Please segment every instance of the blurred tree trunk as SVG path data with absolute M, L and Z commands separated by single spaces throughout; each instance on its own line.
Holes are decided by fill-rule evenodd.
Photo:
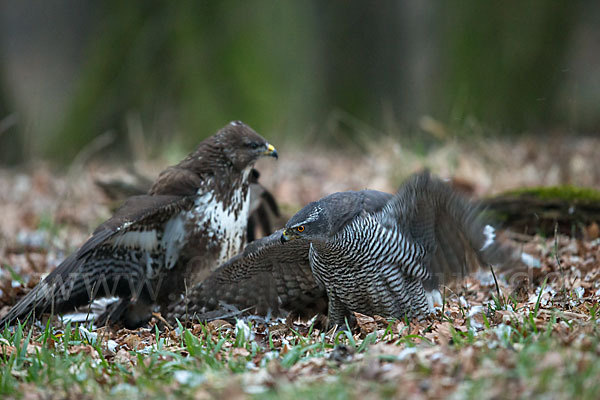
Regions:
M 557 96 L 567 63 L 566 59 L 570 36 L 574 29 L 578 12 L 578 3 L 566 0 L 548 2 L 543 0 L 533 0 L 525 2 L 484 2 L 477 0 L 466 0 L 458 8 L 454 2 L 443 2 L 440 23 L 443 27 L 441 38 L 443 54 L 442 84 L 438 88 L 438 110 L 440 118 L 458 126 L 471 117 L 498 130 L 520 132 L 524 129 L 553 126 L 558 122 L 555 113 Z
M 70 82 L 77 81 L 68 92 L 69 106 L 57 110 L 58 127 L 43 125 L 29 140 L 5 134 L 1 141 L 25 141 L 27 153 L 33 143 L 42 149 L 35 153 L 66 162 L 97 136 L 109 130 L 116 133 L 117 142 L 111 149 L 129 155 L 137 153 L 126 145 L 146 141 L 149 149 L 174 154 L 185 152 L 231 119 L 242 119 L 275 141 L 281 137 L 308 136 L 307 142 L 333 133 L 322 125 L 336 118 L 347 119 L 332 127 L 337 133 L 366 136 L 381 131 L 391 134 L 418 136 L 424 131 L 413 128 L 423 115 L 431 115 L 452 128 L 448 132 L 474 133 L 464 128 L 471 119 L 495 132 L 521 132 L 526 129 L 556 127 L 565 121 L 564 114 L 556 112 L 564 78 L 570 37 L 583 7 L 567 1 L 487 2 L 468 0 L 458 5 L 454 2 L 380 0 L 375 8 L 370 2 L 351 0 L 273 2 L 269 0 L 201 2 L 186 0 L 178 2 L 111 0 L 94 4 L 92 35 L 81 39 L 86 45 L 85 67 Z M 33 98 L 47 111 L 57 98 Z M 46 66 L 43 59 L 30 64 L 34 73 Z M 587 120 L 599 113 L 593 110 L 586 113 Z M 344 136 L 336 135 L 332 141 L 343 142 Z M 70 16 L 77 20 L 81 10 Z M 19 23 L 21 15 L 11 19 Z
M 5 96 L 7 92 L 4 88 L 2 76 L 0 76 L 0 165 L 13 165 L 23 161 L 23 144 L 21 141 L 21 137 L 19 134 L 19 127 L 17 123 L 17 116 L 11 108 L 8 101 Z
M 244 120 L 260 132 L 268 131 L 281 134 L 287 130 L 302 131 L 319 105 L 315 103 L 317 82 L 312 72 L 318 67 L 314 59 L 315 31 L 312 27 L 313 13 L 311 3 L 262 1 L 244 2 L 224 0 L 217 2 L 187 1 L 168 3 L 158 1 L 130 2 L 114 1 L 105 3 L 97 20 L 96 33 L 91 40 L 88 61 L 79 79 L 78 90 L 47 154 L 56 157 L 72 157 L 75 152 L 103 131 L 112 130 L 117 132 L 118 144 L 127 143 L 126 115 L 137 115 L 141 122 L 144 138 L 163 151 L 175 142 L 188 149 L 232 119 Z

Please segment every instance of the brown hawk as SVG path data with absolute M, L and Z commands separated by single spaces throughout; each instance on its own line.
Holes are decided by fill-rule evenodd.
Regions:
M 197 149 L 176 165 L 169 167 L 162 172 L 147 194 L 129 198 L 113 217 L 98 227 L 88 241 L 76 252 L 67 258 L 29 293 L 15 305 L 0 322 L 2 326 L 24 318 L 32 312 L 39 314 L 43 312 L 63 313 L 102 297 L 118 297 L 122 299 L 111 311 L 113 320 L 119 319 L 128 327 L 138 326 L 149 318 L 153 303 L 163 307 L 179 297 L 187 285 L 191 286 L 207 277 L 213 269 L 243 249 L 250 204 L 249 183 L 254 163 L 262 156 L 277 156 L 276 149 L 244 123 L 235 121 L 224 127 L 213 136 L 200 143 Z

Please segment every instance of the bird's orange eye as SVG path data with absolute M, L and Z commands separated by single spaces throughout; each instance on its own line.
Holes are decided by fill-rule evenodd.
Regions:
M 298 228 L 297 226 L 297 231 L 299 232 L 303 232 L 305 229 L 305 227 L 303 226 L 299 226 Z

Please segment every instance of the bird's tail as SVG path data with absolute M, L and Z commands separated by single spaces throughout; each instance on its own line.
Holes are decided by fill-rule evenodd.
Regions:
M 539 266 L 539 261 L 530 255 L 523 252 L 520 246 L 494 227 L 493 221 L 483 207 L 477 202 L 465 200 L 454 194 L 455 207 L 460 208 L 458 223 L 461 228 L 456 231 L 438 235 L 438 250 L 435 258 L 437 263 L 441 264 L 449 261 L 449 253 L 462 254 L 457 251 L 453 251 L 462 241 L 462 246 L 465 250 L 464 255 L 456 265 L 462 265 L 460 272 L 455 266 L 453 270 L 454 276 L 460 277 L 473 272 L 481 268 L 491 268 L 495 273 L 504 274 L 507 280 L 516 282 L 529 274 L 531 268 Z M 444 230 L 444 227 L 439 227 L 438 230 Z M 451 227 L 445 226 L 452 231 Z
M 36 314 L 40 314 L 47 311 L 58 311 L 63 308 L 64 301 L 70 297 L 72 290 L 71 286 L 73 282 L 65 281 L 62 274 L 58 273 L 51 273 L 47 278 L 43 280 L 18 302 L 0 321 L 0 329 L 6 325 L 12 325 L 19 320 L 23 323 L 26 319 L 31 320 Z
M 389 208 L 394 218 L 412 238 L 423 245 L 432 256 L 428 263 L 431 277 L 425 284 L 426 288 L 430 289 L 460 278 L 481 267 L 490 265 L 500 272 L 522 273 L 528 267 L 522 260 L 529 260 L 516 245 L 498 235 L 492 224 L 490 216 L 480 204 L 467 198 L 455 190 L 447 183 L 438 178 L 431 176 L 428 171 L 414 175 L 402 186 L 395 197 L 389 204 Z
M 31 291 L 20 300 L 0 321 L 0 328 L 6 325 L 13 325 L 17 320 L 24 321 L 46 312 L 55 313 L 60 313 L 71 310 L 78 306 L 88 303 L 94 292 L 101 288 L 95 288 L 92 280 L 80 273 L 80 263 L 76 252 L 66 259 Z

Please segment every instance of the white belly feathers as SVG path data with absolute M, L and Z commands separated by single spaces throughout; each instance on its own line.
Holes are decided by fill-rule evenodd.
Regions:
M 249 190 L 246 190 L 246 196 L 242 199 L 242 190 L 241 188 L 233 193 L 233 197 L 228 208 L 221 202 L 216 199 L 212 193 L 206 193 L 198 197 L 195 201 L 195 207 L 191 212 L 195 213 L 197 216 L 195 229 L 201 230 L 207 233 L 207 237 L 216 244 L 221 246 L 218 259 L 213 269 L 216 269 L 219 265 L 235 255 L 242 250 L 245 240 L 246 231 L 250 200 Z M 241 203 L 242 208 L 236 211 L 235 206 Z
M 245 243 L 247 222 L 250 204 L 250 192 L 247 187 L 234 191 L 227 206 L 216 198 L 212 192 L 202 193 L 197 197 L 191 210 L 180 212 L 167 221 L 161 234 L 154 229 L 150 229 L 146 231 L 132 231 L 119 233 L 111 240 L 113 248 L 118 247 L 141 250 L 147 255 L 149 263 L 160 254 L 164 254 L 164 267 L 170 269 L 176 266 L 181 250 L 186 246 L 192 232 L 205 238 L 214 246 L 220 246 L 213 268 L 214 270 L 221 264 L 241 251 Z

